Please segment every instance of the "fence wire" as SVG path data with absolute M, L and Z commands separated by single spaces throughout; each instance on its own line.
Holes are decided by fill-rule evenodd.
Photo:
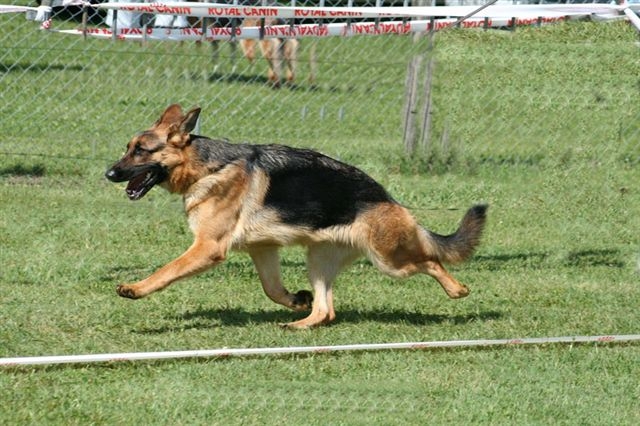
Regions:
M 522 166 L 529 172 L 514 178 L 524 180 L 549 171 L 539 195 L 523 183 L 520 194 L 502 197 L 517 201 L 503 209 L 516 211 L 526 204 L 543 206 L 525 211 L 557 218 L 558 228 L 570 228 L 574 241 L 599 239 L 637 246 L 637 214 L 631 212 L 638 204 L 637 178 L 640 165 L 640 60 L 636 30 L 623 23 L 584 22 L 532 29 L 448 30 L 434 36 L 392 35 L 301 39 L 295 80 L 276 89 L 268 81 L 266 61 L 260 56 L 251 64 L 236 43 L 101 40 L 44 31 L 22 14 L 0 14 L 0 177 L 9 185 L 37 184 L 39 176 L 64 168 L 47 183 L 62 188 L 82 179 L 86 165 L 99 170 L 94 181 L 98 182 L 108 163 L 115 161 L 134 132 L 150 126 L 169 103 L 202 107 L 200 134 L 259 143 L 275 142 L 317 149 L 371 171 L 378 180 L 406 166 L 415 174 L 452 169 L 466 173 L 480 167 L 500 181 L 501 167 Z M 264 416 L 252 420 L 259 425 L 271 413 L 293 408 L 337 424 L 360 414 L 411 422 L 414 413 L 429 415 L 420 403 L 430 390 L 403 382 L 379 384 L 386 392 L 376 391 L 377 381 L 369 385 L 341 383 L 335 394 L 312 389 L 305 401 L 264 382 L 246 389 L 221 386 L 220 398 L 210 403 L 212 419 L 256 408 L 272 407 Z M 528 217 L 504 216 L 491 224 L 500 227 L 500 220 L 511 221 L 508 237 L 493 243 L 497 255 L 484 257 L 485 268 L 505 269 L 503 260 L 537 263 L 526 272 L 544 268 L 545 258 L 556 256 L 557 245 L 539 254 L 524 241 L 551 239 L 570 230 L 557 228 L 540 236 Z M 585 266 L 624 267 L 617 246 L 576 246 L 567 261 L 578 270 Z M 58 7 L 53 9 L 52 29 L 74 29 L 82 25 L 82 8 Z M 450 193 L 431 194 L 430 201 L 408 189 L 401 200 L 424 209 L 451 206 Z M 366 5 L 392 6 L 403 2 L 330 0 L 324 6 Z M 106 28 L 107 14 L 100 10 L 87 16 L 89 26 Z M 570 176 L 586 176 L 569 189 L 557 181 Z M 51 160 L 44 167 L 40 158 L 65 159 L 64 167 Z M 7 0 L 16 4 L 34 6 L 29 0 Z M 36 232 L 46 234 L 57 225 L 53 224 Z M 336 407 L 327 416 L 322 404 Z M 510 252 L 522 240 L 522 252 Z M 265 398 L 252 398 L 256 388 Z M 321 5 L 307 0 L 296 5 Z M 203 23 L 190 20 L 188 25 L 196 27 Z M 505 245 L 504 254 L 495 246 Z M 208 393 L 201 401 L 212 401 Z
M 40 139 L 61 139 L 82 145 L 80 151 L 92 156 L 104 146 L 112 150 L 128 138 L 132 125 L 144 126 L 158 114 L 163 105 L 179 101 L 187 107 L 197 104 L 203 108 L 203 133 L 256 142 L 281 142 L 323 149 L 330 142 L 341 138 L 355 145 L 381 141 L 402 141 L 409 134 L 408 149 L 463 144 L 465 151 L 492 157 L 524 158 L 534 162 L 566 138 L 591 141 L 595 135 L 583 139 L 581 121 L 597 119 L 602 122 L 598 137 L 611 151 L 611 140 L 633 157 L 637 152 L 633 146 L 638 134 L 637 86 L 594 80 L 593 63 L 614 63 L 629 50 L 618 48 L 629 40 L 602 39 L 575 46 L 549 46 L 553 50 L 565 49 L 575 68 L 571 75 L 557 76 L 553 74 L 558 65 L 539 55 L 525 53 L 512 58 L 490 44 L 474 44 L 475 60 L 463 64 L 449 50 L 459 48 L 459 42 L 437 42 L 432 50 L 426 36 L 389 36 L 313 39 L 301 40 L 295 81 L 276 91 L 269 85 L 265 58 L 249 63 L 235 42 L 155 42 L 135 43 L 93 39 L 46 32 L 20 14 L 0 15 L 2 26 L 0 61 L 1 107 L 5 133 L 26 141 L 20 146 L 33 154 L 48 153 L 29 142 Z M 83 20 L 81 7 L 54 7 L 52 17 L 53 28 L 78 28 Z M 520 79 L 530 69 L 548 69 L 549 78 L 564 78 L 567 82 L 560 91 L 545 81 L 527 81 Z M 91 9 L 85 18 L 90 26 L 105 27 L 110 17 L 104 11 Z M 411 92 L 407 87 L 413 62 L 416 74 L 414 106 L 409 103 Z M 606 117 L 611 102 L 624 106 L 625 117 Z M 474 93 L 459 93 L 461 79 L 479 82 Z M 528 122 L 530 109 L 550 112 L 541 122 Z M 132 25 L 154 25 L 158 17 L 140 15 Z M 170 25 L 202 26 L 202 22 L 191 19 Z M 398 5 L 391 2 L 358 2 L 358 5 Z M 338 1 L 319 4 L 344 6 L 348 2 Z M 628 71 L 632 81 L 637 69 Z M 570 112 L 576 120 L 565 120 Z

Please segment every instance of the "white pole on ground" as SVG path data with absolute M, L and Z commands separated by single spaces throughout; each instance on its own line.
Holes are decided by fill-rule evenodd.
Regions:
M 628 18 L 631 23 L 635 26 L 638 31 L 640 31 L 640 18 L 634 11 L 629 8 L 625 8 L 623 11 Z
M 310 354 L 320 354 L 347 351 L 378 351 L 382 350 L 419 349 L 506 346 L 554 344 L 599 343 L 614 343 L 640 341 L 640 335 L 603 335 L 599 336 L 578 336 L 477 340 L 387 343 L 326 346 L 284 347 L 223 349 L 156 352 L 116 353 L 78 355 L 44 356 L 5 358 L 0 358 L 0 367 L 9 367 L 35 365 L 45 365 L 126 361 L 179 359 L 184 358 L 217 358 L 272 355 Z

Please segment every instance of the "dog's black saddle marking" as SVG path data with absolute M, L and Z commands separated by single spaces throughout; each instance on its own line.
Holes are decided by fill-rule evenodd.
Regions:
M 381 185 L 361 170 L 312 150 L 295 148 L 279 145 L 232 144 L 225 141 L 196 137 L 193 141 L 203 159 L 226 164 L 242 160 L 247 161 L 247 167 L 263 170 L 269 177 L 270 181 L 264 202 L 265 207 L 276 210 L 283 222 L 318 229 L 352 223 L 357 215 L 373 204 L 381 202 L 393 202 L 392 198 Z

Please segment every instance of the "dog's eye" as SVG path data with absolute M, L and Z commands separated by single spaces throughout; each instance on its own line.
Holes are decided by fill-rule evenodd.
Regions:
M 136 144 L 134 148 L 134 155 L 141 155 L 144 151 L 144 149 L 138 144 Z

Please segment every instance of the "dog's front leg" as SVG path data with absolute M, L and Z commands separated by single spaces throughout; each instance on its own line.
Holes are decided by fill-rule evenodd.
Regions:
M 147 278 L 134 284 L 127 284 L 119 285 L 116 290 L 119 295 L 127 298 L 136 299 L 144 297 L 151 293 L 163 289 L 172 283 L 180 279 L 196 274 L 212 267 L 224 261 L 226 256 L 226 248 L 217 241 L 211 240 L 196 240 L 190 248 L 182 255 L 157 271 Z
M 268 65 L 268 80 L 276 87 L 280 87 L 281 69 L 281 40 L 273 38 L 275 39 L 264 40 L 259 43 L 264 57 L 266 58 Z

